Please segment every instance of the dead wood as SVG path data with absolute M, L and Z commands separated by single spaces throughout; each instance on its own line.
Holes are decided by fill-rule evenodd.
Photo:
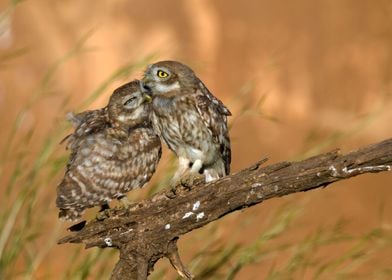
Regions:
M 335 151 L 320 155 L 296 162 L 281 162 L 264 167 L 260 166 L 267 160 L 262 160 L 253 166 L 221 179 L 207 184 L 199 183 L 187 187 L 181 186 L 159 193 L 148 199 L 135 204 L 129 209 L 111 209 L 108 218 L 101 221 L 92 221 L 88 223 L 79 231 L 61 239 L 58 244 L 69 243 L 84 243 L 86 248 L 97 247 L 112 247 L 120 250 L 120 258 L 112 274 L 112 279 L 147 279 L 148 274 L 153 270 L 154 265 L 160 258 L 167 257 L 181 276 L 192 280 L 192 276 L 180 260 L 176 243 L 179 237 L 218 219 L 234 211 L 252 206 L 268 199 L 328 186 L 331 183 L 366 173 L 374 173 L 391 170 L 392 162 L 392 139 L 365 147 L 342 156 L 339 151 Z

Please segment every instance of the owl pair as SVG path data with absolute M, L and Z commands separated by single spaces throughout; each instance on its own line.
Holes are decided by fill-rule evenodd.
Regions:
M 231 113 L 220 100 L 213 96 L 189 67 L 174 61 L 162 61 L 147 67 L 142 81 L 133 81 L 115 90 L 107 106 L 102 109 L 83 112 L 70 118 L 75 127 L 75 132 L 66 138 L 71 153 L 64 178 L 57 188 L 58 194 L 56 204 L 60 210 L 59 217 L 66 220 L 78 220 L 86 208 L 107 204 L 111 199 L 123 199 L 130 190 L 141 187 L 149 181 L 155 171 L 161 155 L 161 138 L 179 159 L 179 166 L 172 180 L 177 183 L 182 177 L 203 173 L 206 183 L 229 174 L 231 154 L 227 123 L 227 117 Z

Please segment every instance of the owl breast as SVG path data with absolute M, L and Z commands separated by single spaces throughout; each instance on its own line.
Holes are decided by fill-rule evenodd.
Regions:
M 215 160 L 218 152 L 218 146 L 213 140 L 212 133 L 206 126 L 200 116 L 194 104 L 191 99 L 185 97 L 168 99 L 167 98 L 155 97 L 153 103 L 153 109 L 151 115 L 152 124 L 156 132 L 173 152 L 179 157 L 184 157 L 193 162 L 198 159 L 200 159 L 207 164 Z

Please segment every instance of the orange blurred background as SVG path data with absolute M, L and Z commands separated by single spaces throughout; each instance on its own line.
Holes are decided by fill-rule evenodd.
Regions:
M 133 72 L 110 80 L 112 74 L 128 63 L 138 63 L 149 56 L 154 55 L 148 62 L 170 59 L 180 61 L 191 66 L 211 91 L 227 105 L 233 113 L 231 133 L 233 158 L 231 171 L 235 172 L 266 156 L 273 162 L 298 159 L 340 147 L 344 152 L 391 137 L 392 105 L 392 2 L 388 0 L 298 1 L 210 1 L 206 0 L 132 1 L 75 1 L 31 0 L 22 2 L 15 6 L 6 1 L 0 1 L 0 10 L 3 14 L 0 26 L 0 123 L 1 127 L 0 148 L 17 158 L 12 148 L 7 147 L 7 138 L 20 111 L 30 102 L 16 131 L 17 138 L 33 130 L 32 140 L 28 147 L 32 159 L 48 134 L 65 119 L 66 112 L 77 110 L 90 95 L 106 81 L 103 94 L 85 109 L 97 108 L 105 105 L 111 92 L 118 86 L 134 78 L 140 78 L 145 62 Z M 326 189 L 303 193 L 269 201 L 229 216 L 219 222 L 218 235 L 228 243 L 249 244 L 267 226 L 263 221 L 282 205 L 289 203 L 302 206 L 302 214 L 282 238 L 281 242 L 301 240 L 319 228 L 331 226 L 342 219 L 347 222 L 346 232 L 355 235 L 363 234 L 376 227 L 383 228 L 392 241 L 392 173 L 366 175 L 332 185 Z M 45 193 L 31 211 L 35 212 L 35 223 L 43 223 L 47 228 L 60 227 L 53 240 L 48 241 L 50 230 L 41 232 L 38 240 L 54 243 L 44 254 L 33 275 L 33 279 L 59 279 L 53 276 L 63 272 L 63 262 L 71 256 L 71 245 L 54 246 L 56 239 L 66 234 L 64 225 L 57 221 L 57 211 L 55 207 L 55 187 L 61 176 L 61 172 L 52 180 L 43 179 L 38 193 Z M 386 243 L 383 249 L 376 252 L 370 261 L 356 268 L 355 273 L 362 275 L 392 266 L 392 242 Z M 263 279 L 270 269 L 285 261 L 286 254 L 266 261 L 244 267 L 235 279 Z M 198 238 L 199 230 L 181 239 L 187 262 L 197 249 L 186 243 L 203 244 Z M 338 246 L 325 249 L 319 258 L 337 259 L 343 249 Z M 169 153 L 166 149 L 159 171 L 154 180 L 158 181 L 168 163 Z M 8 182 L 13 163 L 11 159 L 9 165 L 2 169 L 1 182 Z M 64 146 L 56 146 L 56 154 L 64 154 Z M 47 204 L 47 210 L 40 212 L 42 202 Z M 314 279 L 305 274 L 302 278 L 295 277 L 291 279 Z M 23 272 L 23 262 L 19 261 L 17 268 Z M 242 220 L 250 220 L 249 224 L 241 225 Z M 334 273 L 323 279 L 334 279 Z M 16 185 L 14 198 L 18 195 Z

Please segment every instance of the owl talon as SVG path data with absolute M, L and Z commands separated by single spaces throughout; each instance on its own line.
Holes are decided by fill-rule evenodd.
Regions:
M 170 183 L 170 189 L 175 195 L 177 187 L 177 186 L 181 185 L 181 179 L 174 179 L 176 180 L 172 180 Z
M 182 186 L 189 190 L 190 190 L 192 186 L 201 181 L 204 180 L 204 176 L 198 173 L 187 173 L 181 178 L 180 183 Z
M 177 196 L 176 191 L 176 190 L 175 186 L 171 186 L 168 192 L 165 193 L 167 194 L 165 194 L 167 198 L 172 199 L 173 199 Z
M 127 209 L 130 208 L 131 204 L 132 206 L 132 203 L 128 198 L 127 196 L 123 196 L 118 199 L 121 203 L 123 208 Z
M 110 209 L 105 209 L 101 211 L 96 214 L 96 220 L 98 221 L 102 221 L 110 217 Z

